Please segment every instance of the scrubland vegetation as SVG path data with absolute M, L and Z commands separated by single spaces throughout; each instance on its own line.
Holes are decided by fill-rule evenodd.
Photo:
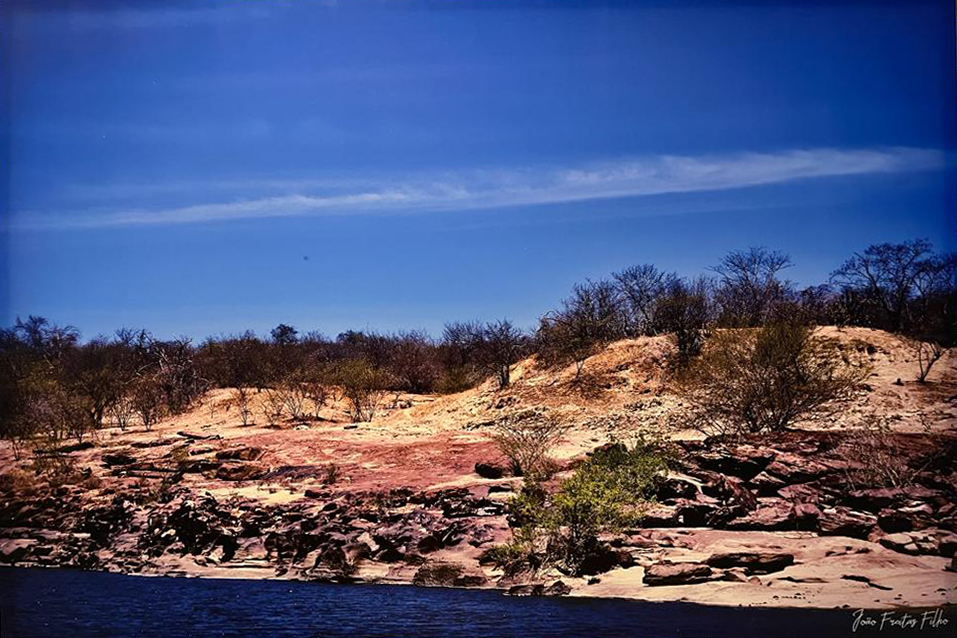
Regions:
M 716 432 L 780 430 L 800 415 L 819 409 L 846 395 L 861 375 L 839 359 L 833 345 L 812 336 L 813 325 L 854 325 L 890 330 L 908 341 L 920 365 L 917 381 L 924 382 L 936 361 L 957 342 L 957 257 L 934 254 L 928 242 L 920 241 L 877 245 L 857 253 L 837 268 L 828 284 L 798 289 L 783 276 L 791 263 L 789 256 L 761 248 L 732 252 L 711 269 L 712 276 L 687 279 L 646 264 L 628 268 L 604 280 L 578 283 L 557 309 L 544 314 L 536 330 L 526 333 L 508 321 L 448 323 L 440 340 L 418 331 L 387 334 L 347 331 L 330 340 L 318 332 L 303 333 L 282 323 L 265 338 L 251 333 L 213 337 L 194 345 L 189 339 L 159 340 L 145 330 L 125 329 L 81 343 L 78 330 L 32 316 L 0 332 L 0 379 L 2 435 L 16 444 L 54 450 L 70 437 L 80 442 L 108 422 L 124 428 L 136 425 L 149 429 L 159 418 L 189 409 L 203 392 L 211 388 L 232 388 L 242 423 L 318 417 L 319 409 L 341 394 L 354 421 L 372 421 L 390 392 L 443 393 L 465 390 L 491 376 L 500 389 L 509 386 L 512 364 L 533 353 L 544 366 L 574 365 L 576 379 L 582 376 L 588 357 L 615 339 L 668 333 L 675 346 L 672 364 L 677 387 L 698 410 L 688 417 Z M 249 394 L 267 392 L 263 414 L 252 413 Z
M 664 366 L 664 387 L 677 400 L 667 413 L 668 426 L 702 431 L 716 450 L 741 439 L 776 436 L 807 419 L 825 417 L 856 396 L 871 372 L 866 361 L 815 329 L 823 325 L 879 328 L 896 334 L 918 362 L 911 383 L 928 384 L 934 366 L 957 341 L 957 257 L 934 254 L 925 241 L 902 244 L 873 246 L 841 263 L 827 284 L 799 289 L 785 277 L 791 258 L 763 248 L 732 252 L 701 277 L 691 279 L 647 265 L 632 266 L 603 280 L 582 282 L 531 331 L 523 331 L 507 320 L 448 323 L 440 340 L 418 331 L 389 334 L 347 331 L 333 338 L 281 324 L 264 337 L 251 332 L 209 338 L 197 345 L 186 339 L 161 340 L 144 330 L 125 329 L 83 342 L 76 329 L 31 316 L 0 332 L 0 434 L 11 443 L 17 460 L 29 452 L 35 471 L 63 483 L 71 473 L 69 453 L 96 438 L 102 427 L 151 429 L 160 419 L 194 409 L 207 391 L 228 389 L 234 424 L 268 426 L 332 418 L 376 423 L 384 412 L 402 406 L 402 394 L 452 394 L 486 382 L 486 392 L 506 399 L 519 361 L 533 356 L 532 366 L 561 370 L 562 391 L 592 396 L 589 358 L 619 339 L 664 335 L 671 343 Z M 511 474 L 524 482 L 507 506 L 512 539 L 485 552 L 485 558 L 516 578 L 551 567 L 576 576 L 604 572 L 621 558 L 602 538 L 639 523 L 677 459 L 666 437 L 649 439 L 644 432 L 599 448 L 582 460 L 561 464 L 553 456 L 572 426 L 556 413 L 536 406 L 525 410 L 504 410 L 488 430 Z M 896 453 L 893 439 L 877 415 L 842 447 L 851 458 L 848 480 L 853 486 L 907 486 L 919 470 Z M 330 463 L 322 485 L 339 481 L 339 467 Z
M 920 366 L 916 381 L 925 382 L 935 362 L 957 342 L 957 257 L 934 254 L 926 241 L 901 243 L 876 245 L 852 256 L 837 268 L 827 284 L 800 289 L 783 277 L 791 264 L 789 256 L 762 248 L 731 252 L 704 277 L 689 279 L 646 264 L 630 267 L 603 280 L 579 283 L 557 309 L 544 314 L 534 332 L 524 332 L 507 320 L 449 323 L 438 341 L 420 331 L 387 334 L 347 331 L 332 339 L 280 323 L 266 338 L 250 332 L 210 338 L 196 345 L 188 339 L 159 340 L 145 330 L 120 329 L 114 335 L 81 342 L 78 330 L 32 316 L 0 332 L 0 434 L 12 443 L 18 458 L 25 448 L 52 463 L 70 438 L 80 444 L 107 424 L 149 429 L 162 417 L 186 411 L 210 388 L 230 388 L 242 424 L 316 419 L 327 402 L 344 399 L 348 416 L 355 422 L 374 420 L 392 394 L 457 392 L 490 378 L 498 389 L 510 386 L 512 364 L 533 353 L 542 366 L 574 366 L 574 381 L 582 380 L 588 358 L 613 340 L 666 333 L 675 345 L 670 363 L 672 387 L 685 402 L 681 425 L 724 437 L 783 430 L 803 418 L 831 410 L 850 397 L 866 376 L 867 369 L 844 359 L 836 344 L 814 335 L 814 325 L 863 326 L 894 331 L 910 345 Z M 563 424 L 544 418 L 501 423 L 494 436 L 516 475 L 526 475 L 528 482 L 515 511 L 526 511 L 537 501 L 538 518 L 515 537 L 527 547 L 541 540 L 531 530 L 548 530 L 554 548 L 557 528 L 565 531 L 561 561 L 574 570 L 599 530 L 619 524 L 633 513 L 659 463 L 647 446 L 617 448 L 587 461 L 549 497 L 541 486 L 550 472 L 549 449 L 562 437 Z M 260 413 L 253 412 L 251 395 L 262 394 Z

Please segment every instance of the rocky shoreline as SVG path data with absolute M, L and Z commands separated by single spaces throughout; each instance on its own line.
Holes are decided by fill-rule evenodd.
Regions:
M 794 432 L 730 445 L 689 441 L 679 442 L 676 470 L 658 485 L 658 502 L 637 528 L 604 538 L 610 551 L 578 578 L 553 569 L 539 574 L 505 575 L 485 558 L 485 551 L 509 537 L 506 502 L 520 478 L 479 479 L 468 486 L 424 491 L 402 488 L 379 491 L 354 491 L 304 478 L 304 492 L 288 502 L 268 503 L 241 496 L 222 498 L 184 482 L 182 477 L 198 473 L 220 481 L 244 482 L 308 474 L 303 468 L 262 466 L 256 448 L 238 447 L 222 450 L 206 461 L 175 453 L 165 463 L 139 461 L 134 449 L 102 455 L 102 468 L 116 479 L 115 486 L 91 491 L 79 485 L 32 484 L 29 489 L 5 480 L 0 505 L 0 562 L 16 566 L 65 567 L 132 574 L 294 579 L 329 582 L 407 583 L 426 586 L 494 588 L 516 595 L 575 595 L 775 606 L 835 607 L 922 606 L 957 603 L 957 471 L 954 439 L 929 441 L 922 435 L 897 435 L 897 450 L 917 468 L 903 487 L 865 487 L 855 482 L 856 460 L 848 458 L 846 436 L 823 432 Z M 485 476 L 496 473 L 493 463 L 475 468 Z M 184 437 L 197 450 L 203 441 Z

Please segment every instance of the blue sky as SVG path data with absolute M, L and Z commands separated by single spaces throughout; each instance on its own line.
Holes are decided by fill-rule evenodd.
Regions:
M 162 2 L 8 0 L 0 8 L 0 325 L 31 313 L 78 326 L 87 338 L 122 326 L 147 327 L 162 336 L 218 334 L 291 323 L 304 330 L 424 328 L 438 335 L 445 320 L 508 316 L 525 327 L 558 302 L 575 282 L 644 261 L 693 276 L 731 249 L 761 244 L 791 253 L 796 264 L 788 276 L 802 283 L 819 283 L 848 255 L 871 243 L 925 237 L 944 250 L 957 249 L 954 4 L 946 1 L 817 3 L 424 1 Z

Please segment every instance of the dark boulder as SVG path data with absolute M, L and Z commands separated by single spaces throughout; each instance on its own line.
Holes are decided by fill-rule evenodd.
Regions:
M 253 447 L 238 447 L 217 452 L 215 456 L 217 460 L 228 460 L 251 461 L 259 460 L 263 456 L 264 452 L 263 448 Z
M 513 585 L 506 591 L 507 595 L 514 596 L 562 596 L 571 593 L 571 588 L 561 580 L 557 580 L 547 586 L 543 583 L 529 583 Z
M 775 452 L 769 449 L 743 445 L 731 448 L 699 454 L 695 458 L 700 467 L 723 474 L 735 476 L 746 481 L 752 479 L 766 468 L 775 458 Z
M 709 494 L 718 498 L 724 503 L 736 506 L 745 511 L 751 511 L 757 508 L 758 501 L 754 494 L 749 490 L 745 486 L 742 480 L 732 476 L 721 476 L 718 480 L 708 485 L 710 489 Z
M 0 542 L 0 562 L 8 564 L 16 563 L 25 559 L 36 544 L 36 541 L 32 539 L 5 539 Z
M 887 533 L 892 534 L 914 530 L 914 525 L 911 517 L 897 510 L 889 509 L 884 509 L 879 513 L 877 523 L 881 530 Z
M 676 502 L 675 520 L 677 526 L 692 527 L 719 527 L 739 513 L 734 509 L 711 503 L 699 501 L 691 501 L 679 498 Z
M 793 505 L 791 518 L 795 526 L 794 529 L 801 530 L 817 530 L 821 513 L 820 509 L 812 503 L 798 502 Z
M 879 539 L 880 544 L 885 547 L 894 551 L 902 553 L 916 555 L 922 552 L 913 537 L 905 533 L 895 533 L 883 537 Z
M 422 553 L 430 553 L 441 549 L 443 546 L 442 542 L 434 535 L 429 535 L 425 536 L 419 540 L 416 546 L 418 551 Z
M 501 479 L 504 475 L 504 468 L 497 464 L 489 462 L 479 462 L 475 464 L 474 469 L 476 474 L 483 478 L 490 479 Z
M 764 499 L 756 510 L 743 517 L 736 518 L 727 525 L 727 529 L 738 530 L 777 530 L 789 528 L 792 515 L 792 505 L 780 499 Z
M 579 566 L 578 573 L 584 575 L 595 575 L 606 572 L 617 566 L 627 568 L 634 564 L 634 559 L 629 551 L 622 549 L 614 549 L 602 546 L 600 546 L 586 556 Z
M 230 481 L 256 480 L 266 475 L 268 469 L 260 465 L 243 463 L 245 464 L 235 464 L 223 465 L 216 470 L 215 477 L 221 480 Z
M 869 513 L 856 511 L 842 506 L 827 508 L 822 511 L 818 521 L 818 531 L 821 535 L 844 536 L 861 539 L 867 539 L 877 523 L 877 517 Z
M 646 528 L 671 527 L 675 527 L 680 525 L 677 518 L 678 512 L 676 507 L 661 505 L 654 505 L 647 510 L 643 512 L 640 521 L 640 526 Z
M 789 485 L 778 490 L 777 494 L 782 498 L 793 503 L 808 503 L 816 505 L 820 503 L 820 490 L 813 484 L 802 483 L 800 484 Z
M 786 553 L 760 552 L 734 552 L 714 554 L 707 559 L 707 565 L 717 568 L 743 568 L 748 575 L 757 574 L 767 574 L 783 570 L 794 563 L 794 555 Z
M 783 480 L 766 472 L 761 472 L 749 481 L 748 484 L 757 490 L 759 496 L 773 496 L 777 494 L 780 489 L 786 487 L 787 483 Z
M 202 473 L 215 471 L 223 465 L 223 462 L 205 459 L 193 459 L 179 462 L 177 466 L 180 473 Z
M 901 488 L 872 488 L 866 489 L 854 490 L 848 493 L 844 500 L 847 505 L 856 509 L 866 510 L 870 512 L 877 513 L 884 509 L 891 508 L 901 505 L 908 497 Z
M 694 499 L 698 492 L 700 491 L 697 485 L 687 480 L 675 477 L 668 477 L 659 481 L 656 485 L 656 496 L 659 501 L 666 501 L 679 498 L 690 499 Z
M 957 552 L 957 535 L 951 534 L 944 534 L 939 539 L 939 552 L 941 556 L 948 557 L 953 557 Z
M 643 579 L 644 584 L 651 586 L 682 585 L 699 583 L 712 579 L 713 571 L 710 566 L 700 563 L 672 563 L 665 560 L 646 567 Z
M 829 472 L 828 466 L 805 457 L 789 453 L 779 453 L 774 460 L 765 469 L 767 474 L 779 478 L 787 484 L 804 483 L 814 480 Z
M 136 458 L 128 452 L 117 452 L 115 453 L 108 453 L 103 455 L 102 458 L 103 463 L 108 467 L 123 466 L 132 464 L 136 462 Z

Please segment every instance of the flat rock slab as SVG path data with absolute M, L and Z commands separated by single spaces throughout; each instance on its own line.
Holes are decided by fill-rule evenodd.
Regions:
M 660 562 L 649 566 L 645 570 L 643 581 L 646 585 L 653 586 L 693 584 L 710 580 L 714 573 L 712 569 L 707 564 L 689 562 L 685 563 Z
M 730 552 L 713 554 L 706 561 L 707 565 L 717 568 L 743 568 L 747 574 L 766 574 L 780 571 L 794 564 L 794 555 L 787 553 L 761 552 Z

